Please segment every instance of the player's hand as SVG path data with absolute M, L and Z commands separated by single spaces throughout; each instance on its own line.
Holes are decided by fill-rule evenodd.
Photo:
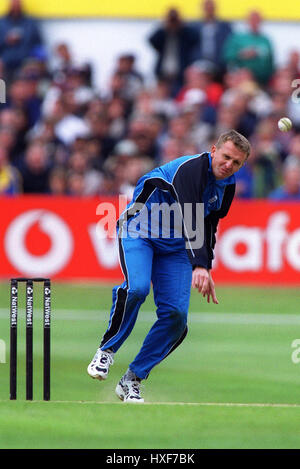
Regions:
M 210 272 L 206 269 L 201 267 L 197 267 L 193 270 L 192 279 L 192 288 L 197 288 L 199 293 L 201 293 L 204 298 L 207 297 L 207 302 L 210 303 L 210 296 L 215 304 L 218 304 L 218 302 L 215 291 L 214 283 L 211 276 Z
M 211 274 L 209 271 L 209 292 L 207 296 L 207 301 L 209 304 L 210 300 L 210 296 L 212 297 L 213 303 L 218 304 L 219 304 L 218 300 L 216 296 L 215 287 L 214 282 L 211 276 Z

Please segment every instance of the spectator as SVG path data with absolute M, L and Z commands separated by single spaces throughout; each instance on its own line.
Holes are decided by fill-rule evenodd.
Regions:
M 15 110 L 7 108 L 4 108 L 0 114 L 0 125 L 3 126 L 11 127 L 15 128 L 16 122 L 15 114 Z
M 292 77 L 295 79 L 299 78 L 300 74 L 300 55 L 299 51 L 295 49 L 296 50 L 291 50 L 288 56 L 286 67 L 290 72 Z
M 57 100 L 49 117 L 56 120 L 55 129 L 55 134 L 59 140 L 63 142 L 63 144 L 67 146 L 72 144 L 77 137 L 81 136 L 87 137 L 90 133 L 90 128 L 87 122 L 86 122 L 80 117 L 75 114 L 77 106 L 74 95 L 74 93 L 70 91 L 71 92 L 66 93 Z
M 248 101 L 248 97 L 243 94 L 237 94 L 232 102 L 228 105 L 224 104 L 220 105 L 217 116 L 217 120 L 216 124 L 214 128 L 216 135 L 219 131 L 224 132 L 232 128 L 237 129 L 241 134 L 242 132 L 248 137 L 254 133 L 255 127 L 257 121 L 254 114 L 250 110 L 249 112 L 247 107 Z
M 295 134 L 297 135 L 293 136 L 290 142 L 289 149 L 289 153 L 285 160 L 286 165 L 291 163 L 300 165 L 300 134 Z
M 209 148 L 213 133 L 213 126 L 207 122 L 203 122 L 199 117 L 201 114 L 197 105 L 198 104 L 187 104 L 182 106 L 181 115 L 183 119 L 184 119 L 189 130 L 188 139 L 191 143 L 195 145 L 196 153 L 203 148 Z M 187 151 L 182 151 L 185 153 Z
M 250 156 L 247 161 L 243 167 L 239 170 L 236 179 L 236 187 L 235 196 L 239 199 L 251 199 L 254 195 L 254 178 L 253 169 L 251 164 L 249 160 Z
M 3 78 L 5 77 L 4 64 L 2 60 L 1 59 L 1 54 L 0 56 L 0 77 Z M 1 102 L 4 101 L 6 101 L 2 99 Z
M 230 23 L 219 20 L 216 14 L 216 5 L 214 0 L 204 0 L 201 4 L 203 19 L 199 21 L 196 27 L 199 37 L 199 41 L 195 49 L 194 55 L 194 59 L 208 62 L 214 71 L 214 76 L 221 82 L 225 70 L 225 65 L 222 53 L 222 48 L 226 40 L 232 33 L 232 28 Z
M 70 174 L 74 175 L 74 178 L 71 178 L 75 184 L 74 188 L 77 187 L 77 182 L 79 186 L 79 179 L 80 181 L 81 193 L 88 196 L 97 194 L 101 185 L 102 177 L 101 173 L 97 170 L 90 167 L 88 156 L 84 152 L 76 151 L 71 155 L 68 163 Z M 81 178 L 76 178 L 76 175 L 81 176 Z
M 141 177 L 153 168 L 153 163 L 150 159 L 146 157 L 132 156 L 126 160 L 124 167 L 121 169 L 124 178 L 119 190 L 120 194 L 126 195 L 129 201 L 132 199 L 134 190 L 137 182 Z
M 125 135 L 127 130 L 126 108 L 126 104 L 124 100 L 118 97 L 116 97 L 107 103 L 107 115 L 109 122 L 109 126 L 108 135 L 114 140 L 119 140 L 126 136 Z
M 271 119 L 267 118 L 258 123 L 257 132 L 251 142 L 252 143 L 254 175 L 254 191 L 253 196 L 261 198 L 267 197 L 270 192 L 276 188 L 279 182 L 279 175 L 281 172 L 281 156 L 280 152 L 281 148 L 275 137 L 276 133 L 276 128 Z
M 181 156 L 184 152 L 182 146 L 182 142 L 175 138 L 167 138 L 163 144 L 161 154 L 161 164 L 164 164 L 169 162 L 176 158 Z
M 197 33 L 189 26 L 185 24 L 178 10 L 171 9 L 167 12 L 164 23 L 149 38 L 150 43 L 157 53 L 157 61 L 155 69 L 156 78 L 168 80 L 171 87 L 171 94 L 174 96 L 183 83 L 183 76 L 185 68 L 193 61 L 192 53 L 198 41 Z
M 161 144 L 164 139 L 168 120 L 176 116 L 178 111 L 175 101 L 166 95 L 165 96 L 166 90 L 164 86 L 164 82 L 159 82 L 157 87 L 147 89 L 141 92 L 139 96 L 136 100 L 131 115 L 130 114 L 129 128 L 138 126 L 141 130 L 144 129 L 142 133 L 147 134 L 147 138 L 156 144 L 150 150 L 150 154 L 155 160 L 159 159 Z M 146 151 L 142 148 L 141 146 L 141 151 Z M 131 124 L 135 122 L 137 124 Z
M 123 140 L 118 143 L 114 148 L 113 155 L 116 156 L 120 156 L 125 158 L 130 157 L 138 156 L 139 152 L 138 146 L 136 144 L 133 140 L 127 139 L 128 140 Z
M 149 135 L 153 142 L 155 142 L 155 164 L 158 164 L 160 160 L 162 146 L 167 136 L 167 126 L 166 121 L 161 115 L 153 114 L 148 121 L 149 122 L 148 129 Z
M 255 130 L 258 120 L 254 112 L 251 111 L 250 106 L 251 94 L 244 91 L 239 91 L 234 97 L 231 104 L 231 108 L 236 112 L 239 117 L 239 120 L 237 130 L 241 133 L 247 138 L 251 137 Z
M 127 162 L 130 157 L 131 156 L 127 155 L 117 154 L 110 157 L 106 160 L 104 165 L 105 179 L 103 186 L 101 186 L 100 191 L 101 194 L 110 195 L 115 195 L 122 194 L 127 196 L 130 198 L 132 195 L 132 191 L 127 182 L 126 168 Z M 113 181 L 112 186 L 107 185 L 107 181 L 111 181 L 109 180 Z
M 9 156 L 10 161 L 14 164 L 14 163 L 17 158 L 14 153 L 14 148 L 17 142 L 16 139 L 17 135 L 15 130 L 13 127 L 9 126 L 0 126 L 0 148 L 4 148 L 7 152 Z
M 270 193 L 268 199 L 276 201 L 300 201 L 300 168 L 299 164 L 285 164 L 283 171 L 283 184 L 279 187 Z
M 4 148 L 0 146 L 0 195 L 15 195 L 20 193 L 22 188 L 22 184 L 21 177 L 19 173 L 16 168 L 9 164 L 9 161 L 7 152 Z
M 285 116 L 288 115 L 288 105 L 287 98 L 282 94 L 277 92 L 273 92 L 275 93 L 272 93 L 271 102 L 271 111 L 272 115 L 277 115 L 279 119 L 281 116 Z
M 217 135 L 226 131 L 237 128 L 239 124 L 239 120 L 240 116 L 237 110 L 232 106 L 228 106 L 224 104 L 225 105 L 220 105 L 219 110 L 218 108 L 217 119 L 216 124 L 214 128 L 214 134 Z
M 287 100 L 291 97 L 292 87 L 293 75 L 290 69 L 286 67 L 279 67 L 274 73 L 270 82 L 270 89 L 274 95 L 274 93 L 276 93 L 283 97 Z
M 146 118 L 140 117 L 142 118 L 137 117 L 132 119 L 129 123 L 128 134 L 129 139 L 133 140 L 136 145 L 138 149 L 138 155 L 143 156 L 149 157 L 154 161 L 158 161 L 159 157 L 159 150 L 158 143 L 155 138 L 155 134 L 153 133 L 152 122 L 151 116 Z
M 55 82 L 59 83 L 64 81 L 67 73 L 74 67 L 74 62 L 69 46 L 65 43 L 62 42 L 57 44 L 54 49 L 52 62 L 51 65 L 51 69 L 53 76 Z
M 51 164 L 49 154 L 45 145 L 41 143 L 33 141 L 28 147 L 25 154 L 24 160 L 20 169 L 23 179 L 23 187 L 24 193 L 48 193 L 49 189 L 48 180 L 50 172 L 50 168 Z
M 95 111 L 88 111 L 85 116 L 85 123 L 87 124 L 90 131 L 90 137 L 95 141 L 97 141 L 101 148 L 101 158 L 104 160 L 110 155 L 113 149 L 117 142 L 116 139 L 111 136 L 109 132 L 111 123 L 107 114 L 106 110 L 102 111 L 104 112 L 99 113 Z
M 55 166 L 51 171 L 49 175 L 49 194 L 59 196 L 68 194 L 67 193 L 67 177 L 65 169 L 63 167 Z
M 21 75 L 12 81 L 9 88 L 8 95 L 7 103 L 6 107 L 18 109 L 21 109 L 26 115 L 28 127 L 33 127 L 37 123 L 41 116 L 41 105 L 42 101 L 38 94 L 38 80 L 35 76 L 29 77 L 22 77 Z
M 133 107 L 131 116 L 134 118 L 147 118 L 151 116 L 154 112 L 154 102 L 151 90 L 145 89 L 143 89 L 136 98 L 135 103 Z
M 60 165 L 65 163 L 68 157 L 69 153 L 67 148 L 62 141 L 55 133 L 56 119 L 52 117 L 46 117 L 43 119 L 41 119 L 27 135 L 28 140 L 36 139 L 45 144 L 47 144 L 47 147 L 53 156 L 54 163 Z
M 68 173 L 67 180 L 67 194 L 71 196 L 82 197 L 86 195 L 84 191 L 85 189 L 84 175 L 76 172 L 71 171 Z
M 26 133 L 28 129 L 27 119 L 26 114 L 22 109 L 12 108 L 4 108 L 0 114 L 0 146 L 4 146 L 7 150 L 9 155 L 9 159 L 11 163 L 17 165 L 20 155 L 24 153 L 26 146 Z
M 186 140 L 188 138 L 189 134 L 189 128 L 187 120 L 181 115 L 175 117 L 170 121 L 169 126 L 168 134 L 170 137 L 182 142 Z
M 223 92 L 223 88 L 220 84 L 213 81 L 213 77 L 211 69 L 212 68 L 208 65 L 200 62 L 196 62 L 191 65 L 185 70 L 184 79 L 184 84 L 176 97 L 176 101 L 180 103 L 184 100 L 187 93 L 192 90 L 198 90 L 203 92 L 203 99 L 205 95 L 206 107 L 216 108 L 219 103 L 221 97 Z M 213 109 L 211 112 L 215 112 Z
M 126 100 L 130 101 L 134 100 L 139 93 L 143 86 L 144 80 L 142 75 L 135 67 L 136 57 L 132 54 L 124 54 L 119 57 L 117 62 L 116 73 L 121 74 L 123 78 L 125 83 L 123 96 Z
M 151 107 L 151 111 L 165 120 L 174 117 L 177 111 L 177 107 L 175 101 L 171 97 L 170 86 L 167 80 L 163 79 L 158 79 L 155 85 L 151 91 L 152 100 Z
M 117 144 L 112 155 L 106 160 L 104 166 L 105 180 L 101 186 L 100 193 L 108 195 L 107 191 L 113 191 L 109 195 L 113 195 L 117 193 L 125 195 L 131 200 L 137 180 L 144 174 L 153 168 L 153 161 L 148 157 L 139 155 L 138 150 L 138 146 L 131 140 L 123 140 Z M 112 180 L 114 181 L 112 190 L 107 183 Z
M 17 75 L 17 77 L 29 80 L 30 79 L 37 82 L 36 93 L 39 98 L 43 99 L 51 83 L 52 78 L 48 69 L 48 66 L 46 53 L 42 52 L 38 52 L 35 57 L 31 57 L 25 60 Z
M 272 93 L 273 94 L 274 108 L 277 104 L 277 110 L 280 115 L 279 117 L 282 117 L 282 115 L 288 115 L 292 120 L 294 125 L 300 130 L 300 115 L 299 104 L 300 100 L 299 95 L 299 83 L 296 79 L 294 82 L 294 72 L 289 66 L 278 68 L 274 74 L 270 84 Z M 278 103 L 280 103 L 280 108 L 278 104 Z
M 273 105 L 272 100 L 268 93 L 261 88 L 254 79 L 251 70 L 244 68 L 237 68 L 239 69 L 229 70 L 224 76 L 224 80 L 225 90 L 220 100 L 221 104 L 231 105 L 239 94 L 248 95 L 248 110 L 252 112 L 258 118 L 262 118 L 268 116 L 273 110 Z
M 252 140 L 254 151 L 247 163 L 237 175 L 237 194 L 239 198 L 265 197 L 278 186 L 284 160 L 287 165 L 300 159 L 300 114 L 298 102 L 292 100 L 296 93 L 291 84 L 298 77 L 299 54 L 294 50 L 283 65 L 276 69 L 266 87 L 257 80 L 252 69 L 241 65 L 227 70 L 221 83 L 216 80 L 211 62 L 202 56 L 192 63 L 187 43 L 178 56 L 173 70 L 183 72 L 183 83 L 177 94 L 168 74 L 161 73 L 156 81 L 149 83 L 148 78 L 141 75 L 135 65 L 136 59 L 131 53 L 118 56 L 114 67 L 108 92 L 98 94 L 92 84 L 91 66 L 76 64 L 68 45 L 62 42 L 54 49 L 58 59 L 49 71 L 49 59 L 42 50 L 23 61 L 16 70 L 16 75 L 7 88 L 7 103 L 0 108 L 0 147 L 7 155 L 8 163 L 24 174 L 25 192 L 78 195 L 92 195 L 96 194 L 117 195 L 120 191 L 129 197 L 139 174 L 151 167 L 171 160 L 181 155 L 197 154 L 204 147 L 210 147 L 215 135 L 234 128 Z M 164 38 L 165 44 L 183 46 L 184 40 L 191 39 L 191 26 L 185 25 L 176 9 L 168 12 L 168 20 L 153 37 Z M 205 35 L 215 33 L 211 41 L 218 41 L 218 29 L 222 22 L 216 17 L 214 0 L 207 0 L 202 4 L 206 11 L 204 21 L 198 26 Z M 280 132 L 277 126 L 278 118 L 288 115 L 294 123 L 290 132 Z M 260 45 L 262 41 L 257 14 L 252 16 L 252 25 L 257 34 L 249 33 Z M 172 63 L 172 51 L 167 47 L 168 57 L 160 53 L 160 66 Z M 198 54 L 210 48 L 198 43 Z
M 136 185 L 136 184 L 141 177 L 152 169 L 153 169 L 153 162 L 149 159 L 145 158 L 141 158 L 137 156 L 128 159 L 127 162 L 126 170 L 127 178 L 127 182 L 130 186 L 133 191 Z
M 119 98 L 125 100 L 127 103 L 128 108 L 130 109 L 133 103 L 128 101 L 127 98 L 126 81 L 126 77 L 122 73 L 118 71 L 114 71 L 109 80 L 109 83 L 108 90 L 105 97 L 106 101 L 107 101 L 111 100 L 115 98 Z
M 252 72 L 255 79 L 262 85 L 267 85 L 274 71 L 273 56 L 273 48 L 271 42 L 265 35 L 261 33 L 260 28 L 262 20 L 261 15 L 256 11 L 252 11 L 247 18 L 249 31 L 244 33 L 235 33 L 229 37 L 225 43 L 224 50 L 224 59 L 228 69 L 235 68 L 248 68 Z
M 20 67 L 26 58 L 34 56 L 38 48 L 42 47 L 42 40 L 36 21 L 32 18 L 25 15 L 22 8 L 22 4 L 21 0 L 10 0 L 10 4 L 8 12 L 0 21 L 0 56 L 5 68 L 5 75 L 8 82 L 12 78 L 14 74 Z
M 94 138 L 90 137 L 92 138 L 87 139 L 86 142 L 85 152 L 89 161 L 90 167 L 91 167 L 100 171 L 102 170 L 103 163 L 103 159 L 101 143 L 98 139 Z
M 89 84 L 89 77 L 87 71 L 84 67 L 74 67 L 67 72 L 64 87 L 65 90 L 71 91 L 74 93 L 74 97 L 77 107 L 79 113 L 81 113 L 82 109 L 94 98 L 95 94 L 92 88 Z

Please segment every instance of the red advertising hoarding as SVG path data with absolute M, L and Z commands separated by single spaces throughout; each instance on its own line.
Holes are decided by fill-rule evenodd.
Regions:
M 76 198 L 32 196 L 24 196 L 13 198 L 0 198 L 1 221 L 0 234 L 1 243 L 0 248 L 0 278 L 7 278 L 17 276 L 43 276 L 55 279 L 75 280 L 84 279 L 108 281 L 118 281 L 123 277 L 119 265 L 116 239 L 107 236 L 107 229 L 112 230 L 111 226 L 105 226 L 105 214 L 113 209 L 113 217 L 109 219 L 114 223 L 126 204 L 123 198 Z M 241 284 L 265 284 L 300 285 L 300 205 L 296 203 L 279 203 L 264 201 L 235 201 L 228 216 L 220 223 L 214 263 L 214 279 L 220 283 Z

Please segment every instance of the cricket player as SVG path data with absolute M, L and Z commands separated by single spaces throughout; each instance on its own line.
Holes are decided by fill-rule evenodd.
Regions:
M 135 324 L 140 307 L 149 293 L 152 281 L 157 318 L 147 335 L 138 354 L 130 364 L 128 369 L 117 385 L 116 393 L 123 402 L 144 402 L 140 390 L 141 380 L 146 379 L 152 369 L 178 347 L 187 334 L 187 319 L 191 287 L 196 288 L 208 302 L 218 303 L 211 272 L 216 231 L 219 220 L 227 215 L 233 199 L 235 190 L 235 173 L 240 169 L 250 154 L 250 144 L 246 138 L 233 129 L 220 136 L 210 152 L 189 156 L 183 156 L 151 171 L 138 181 L 132 200 L 118 221 L 119 258 L 125 281 L 122 284 L 113 288 L 113 300 L 108 327 L 93 359 L 86 370 L 92 378 L 103 380 L 107 378 L 110 366 L 114 363 L 114 356 L 131 332 Z M 173 207 L 178 209 L 171 212 L 165 209 Z

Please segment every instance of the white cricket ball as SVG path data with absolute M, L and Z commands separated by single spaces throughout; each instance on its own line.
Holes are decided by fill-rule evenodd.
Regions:
M 279 130 L 283 132 L 287 132 L 287 131 L 291 130 L 292 126 L 292 121 L 287 117 L 282 117 L 278 122 L 278 126 Z

